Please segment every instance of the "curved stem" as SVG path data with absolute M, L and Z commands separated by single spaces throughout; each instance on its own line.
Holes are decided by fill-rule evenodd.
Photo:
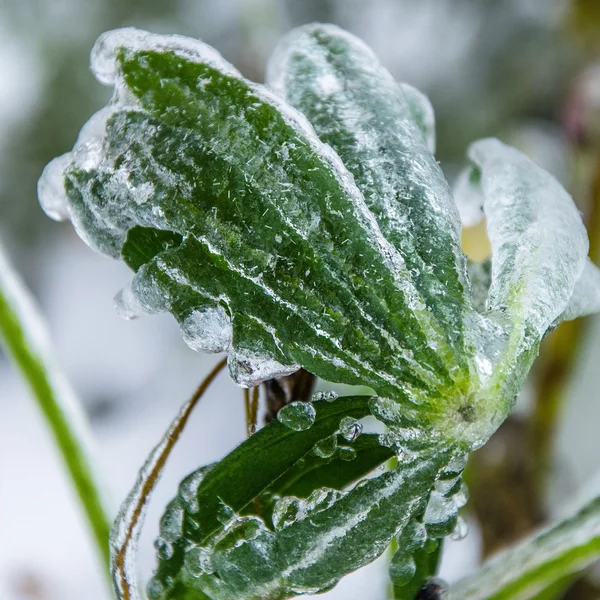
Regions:
M 109 534 L 111 521 L 90 449 L 90 435 L 85 416 L 72 390 L 54 358 L 45 325 L 33 300 L 22 282 L 15 274 L 0 249 L 0 339 L 30 387 L 52 433 L 91 527 L 97 547 L 105 565 L 109 565 Z
M 139 599 L 136 581 L 135 562 L 137 543 L 144 519 L 145 511 L 149 498 L 161 475 L 166 462 L 172 450 L 179 438 L 194 408 L 209 386 L 226 365 L 226 357 L 216 365 L 203 381 L 189 400 L 184 404 L 158 444 L 151 453 L 139 473 L 136 483 L 121 507 L 110 536 L 111 559 L 111 572 L 116 595 L 119 600 L 135 600 Z

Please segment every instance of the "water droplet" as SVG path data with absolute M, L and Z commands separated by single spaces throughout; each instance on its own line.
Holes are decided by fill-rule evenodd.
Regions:
M 194 350 L 199 352 L 216 353 L 227 350 L 231 344 L 232 336 L 232 330 L 229 318 L 224 308 L 218 305 L 217 307 L 194 310 L 184 318 L 180 326 L 182 336 L 187 345 Z
M 336 451 L 337 447 L 337 433 L 322 440 L 317 444 L 315 445 L 313 450 L 316 456 L 324 459 L 333 456 Z
M 335 391 L 329 391 L 325 392 L 321 391 L 314 394 L 312 398 L 312 402 L 325 401 L 332 402 L 336 400 L 339 396 Z
M 37 185 L 38 198 L 44 212 L 51 218 L 58 221 L 69 218 L 68 203 L 64 186 L 64 171 L 71 163 L 73 158 L 70 152 L 54 159 L 45 167 Z
M 463 540 L 467 536 L 468 532 L 468 526 L 462 515 L 457 518 L 456 526 L 454 530 L 451 535 L 451 539 L 458 541 Z
M 197 470 L 182 480 L 179 487 L 179 496 L 183 506 L 188 513 L 197 513 L 199 509 L 197 498 L 198 489 L 207 472 L 212 468 L 209 466 Z
M 345 446 L 338 446 L 337 456 L 342 460 L 347 461 L 353 461 L 356 457 L 356 452 L 353 448 Z
M 160 600 L 165 592 L 163 584 L 157 578 L 153 578 L 149 583 L 147 587 L 147 592 L 149 600 Z
M 117 293 L 114 299 L 114 304 L 117 312 L 123 319 L 132 320 L 138 318 L 146 312 L 142 304 L 134 292 L 131 286 L 127 286 Z
M 390 576 L 396 585 L 404 585 L 411 581 L 416 572 L 416 564 L 411 554 L 405 554 L 404 549 L 399 549 L 393 557 L 389 566 L 389 572 Z
M 236 516 L 235 511 L 229 506 L 223 503 L 217 511 L 217 519 L 220 523 L 224 524 L 228 524 L 234 520 Z
M 285 527 L 304 517 L 304 507 L 302 502 L 298 498 L 292 497 L 284 497 L 275 504 L 272 517 L 274 528 L 280 529 Z
M 444 496 L 448 497 L 452 496 L 458 492 L 461 486 L 461 482 L 460 478 L 455 478 L 451 479 L 441 479 L 435 482 L 435 488 L 438 492 Z
M 346 441 L 351 442 L 355 441 L 361 434 L 363 429 L 363 425 L 357 420 L 350 417 L 344 417 L 340 423 L 340 427 L 339 431 L 342 436 Z
M 321 488 L 312 492 L 305 501 L 306 511 L 312 513 L 320 512 L 329 508 L 340 498 L 344 495 L 341 491 L 328 488 Z
M 283 407 L 278 413 L 277 417 L 280 423 L 296 431 L 304 431 L 310 428 L 314 423 L 316 416 L 316 412 L 314 407 L 311 403 L 301 402 L 294 402 Z
M 243 387 L 254 387 L 267 380 L 293 374 L 300 369 L 300 365 L 285 365 L 266 356 L 262 356 L 237 349 L 233 349 L 229 351 L 228 363 L 231 376 L 237 384 Z
M 154 545 L 161 560 L 168 560 L 173 557 L 174 551 L 173 544 L 167 541 L 163 537 L 159 537 L 154 541 Z
M 455 529 L 457 517 L 457 509 L 453 500 L 445 497 L 434 489 L 431 494 L 424 514 L 424 523 L 430 536 L 436 538 L 444 537 L 450 534 Z
M 160 534 L 163 539 L 168 542 L 174 542 L 181 538 L 183 534 L 183 527 L 184 511 L 179 498 L 177 498 L 169 503 L 160 521 Z
M 401 543 L 405 545 L 407 549 L 412 550 L 422 547 L 427 540 L 427 531 L 425 526 L 420 521 L 412 520 L 407 524 L 400 537 Z

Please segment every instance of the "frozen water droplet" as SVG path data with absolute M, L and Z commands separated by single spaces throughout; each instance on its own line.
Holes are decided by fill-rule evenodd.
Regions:
M 350 417 L 344 417 L 340 423 L 340 427 L 339 431 L 342 436 L 346 441 L 351 442 L 355 441 L 361 434 L 363 429 L 363 425 L 357 420 Z
M 296 431 L 303 431 L 309 429 L 314 423 L 316 417 L 316 413 L 315 409 L 311 403 L 301 402 L 294 402 L 283 407 L 278 413 L 277 418 L 282 424 Z
M 455 529 L 457 517 L 457 509 L 452 499 L 445 497 L 434 489 L 431 494 L 424 514 L 424 523 L 430 536 L 436 538 L 444 537 L 450 534 Z
M 167 507 L 160 521 L 160 535 L 166 542 L 174 542 L 181 538 L 183 534 L 183 528 L 184 510 L 178 497 L 167 506 Z
M 332 391 L 328 391 L 326 392 L 322 391 L 314 394 L 312 398 L 312 402 L 322 401 L 334 402 L 339 396 L 336 392 Z
M 69 218 L 68 205 L 64 183 L 64 171 L 72 163 L 72 157 L 71 153 L 67 153 L 52 160 L 44 169 L 37 185 L 38 198 L 41 206 L 45 213 L 51 218 L 58 221 L 67 219 Z
M 173 544 L 167 541 L 163 537 L 159 537 L 155 540 L 154 545 L 159 555 L 162 560 L 168 560 L 173 557 L 174 551 Z
M 236 518 L 236 514 L 234 510 L 228 505 L 222 504 L 217 512 L 217 520 L 221 523 L 226 525 L 232 522 Z
M 461 474 L 466 466 L 468 457 L 465 455 L 460 455 L 453 458 L 444 469 L 442 473 L 442 478 L 453 478 Z
M 406 584 L 412 580 L 416 572 L 416 565 L 412 555 L 404 553 L 404 549 L 399 549 L 393 557 L 389 566 L 389 573 L 395 584 L 401 586 Z
M 456 526 L 454 530 L 451 535 L 451 539 L 458 541 L 463 540 L 467 536 L 468 532 L 468 526 L 466 522 L 460 515 L 457 519 Z
M 300 369 L 300 365 L 285 365 L 269 358 L 234 349 L 229 353 L 228 362 L 231 376 L 237 384 L 243 387 L 254 387 L 267 380 L 290 375 Z
M 452 500 L 457 508 L 461 508 L 467 504 L 468 498 L 468 490 L 467 485 L 463 482 L 460 487 L 458 491 L 452 496 Z
M 328 458 L 334 455 L 337 448 L 337 433 L 322 440 L 317 444 L 315 445 L 314 450 L 315 455 L 321 458 Z
M 180 326 L 182 337 L 189 347 L 198 352 L 217 353 L 227 350 L 230 346 L 232 338 L 232 330 L 229 318 L 223 307 L 217 306 L 218 307 L 194 310 L 186 316 Z
M 209 574 L 213 573 L 213 570 L 211 558 L 211 553 L 208 548 L 200 547 L 194 547 L 187 551 L 184 558 L 184 563 L 186 568 L 192 576 L 196 578 L 205 573 Z
M 452 496 L 459 491 L 461 484 L 460 478 L 453 478 L 449 479 L 441 479 L 435 482 L 435 488 L 438 492 L 444 496 L 448 497 Z
M 147 587 L 147 592 L 149 600 L 160 600 L 162 597 L 165 591 L 163 584 L 156 578 L 153 578 L 149 583 Z
M 422 547 L 427 540 L 427 531 L 425 526 L 420 521 L 413 520 L 407 524 L 400 537 L 402 543 L 406 545 L 411 550 Z
M 338 447 L 337 455 L 341 460 L 348 461 L 353 461 L 356 457 L 356 452 L 353 448 L 345 446 Z
M 321 488 L 312 492 L 305 501 L 306 509 L 307 513 L 316 513 L 330 508 L 338 499 L 344 495 L 341 491 L 328 488 Z
M 289 525 L 302 518 L 304 514 L 303 505 L 299 499 L 294 497 L 284 497 L 275 504 L 272 517 L 274 528 L 279 529 L 286 527 Z
M 206 474 L 210 469 L 212 467 L 204 467 L 194 472 L 182 480 L 179 487 L 179 495 L 182 504 L 188 513 L 196 513 L 199 511 L 199 507 L 197 497 L 197 492 L 200 485 Z
M 130 286 L 127 286 L 117 293 L 114 299 L 114 302 L 117 313 L 123 318 L 130 320 L 138 318 L 146 312 L 144 308 Z

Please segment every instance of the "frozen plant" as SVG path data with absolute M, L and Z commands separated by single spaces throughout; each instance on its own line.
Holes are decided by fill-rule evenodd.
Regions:
M 456 202 L 434 157 L 434 113 L 426 97 L 408 85 L 398 84 L 359 39 L 331 25 L 310 25 L 291 32 L 279 45 L 268 67 L 266 87 L 247 81 L 213 49 L 196 40 L 126 29 L 103 34 L 92 52 L 92 68 L 99 81 L 115 88 L 112 101 L 85 125 L 73 150 L 49 164 L 39 182 L 40 202 L 50 217 L 69 218 L 82 239 L 96 251 L 124 261 L 135 272 L 130 286 L 117 295 L 118 308 L 126 317 L 168 311 L 179 321 L 184 340 L 197 351 L 226 352 L 231 377 L 244 388 L 303 369 L 328 381 L 369 386 L 373 395 L 313 399 L 312 403 L 293 403 L 221 461 L 188 476 L 165 511 L 156 545 L 158 566 L 146 592 L 151 600 L 274 600 L 321 592 L 382 554 L 392 544 L 396 550 L 389 568 L 395 598 L 411 599 L 441 587 L 432 580 L 444 537 L 466 533 L 457 510 L 467 502 L 461 475 L 470 452 L 482 446 L 508 416 L 546 333 L 563 321 L 600 310 L 600 272 L 588 259 L 588 236 L 572 199 L 556 180 L 521 153 L 492 138 L 473 143 L 458 193 L 461 207 L 485 213 L 493 254 L 490 268 L 471 267 L 460 248 L 461 224 Z M 597 501 L 500 560 L 500 564 L 449 591 L 452 598 L 523 597 L 568 575 L 599 556 L 600 508 Z M 139 599 L 132 553 L 147 497 L 197 397 L 188 403 L 149 459 L 116 522 L 111 538 L 112 571 L 118 599 Z M 361 420 L 372 415 L 386 426 L 385 434 L 363 433 Z

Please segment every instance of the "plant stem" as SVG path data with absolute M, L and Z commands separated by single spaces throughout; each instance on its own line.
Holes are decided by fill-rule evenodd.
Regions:
M 49 426 L 85 512 L 99 552 L 106 569 L 109 565 L 109 534 L 111 521 L 90 449 L 90 434 L 84 413 L 65 377 L 55 361 L 44 322 L 33 300 L 24 285 L 15 274 L 0 249 L 0 340 L 28 383 Z
M 111 532 L 111 571 L 116 597 L 120 600 L 139 600 L 139 595 L 135 576 L 137 543 L 143 522 L 148 501 L 161 475 L 167 460 L 185 427 L 192 412 L 210 385 L 226 365 L 227 359 L 223 358 L 205 378 L 189 400 L 184 404 L 158 444 L 152 451 L 140 471 L 135 484 L 122 505 Z

